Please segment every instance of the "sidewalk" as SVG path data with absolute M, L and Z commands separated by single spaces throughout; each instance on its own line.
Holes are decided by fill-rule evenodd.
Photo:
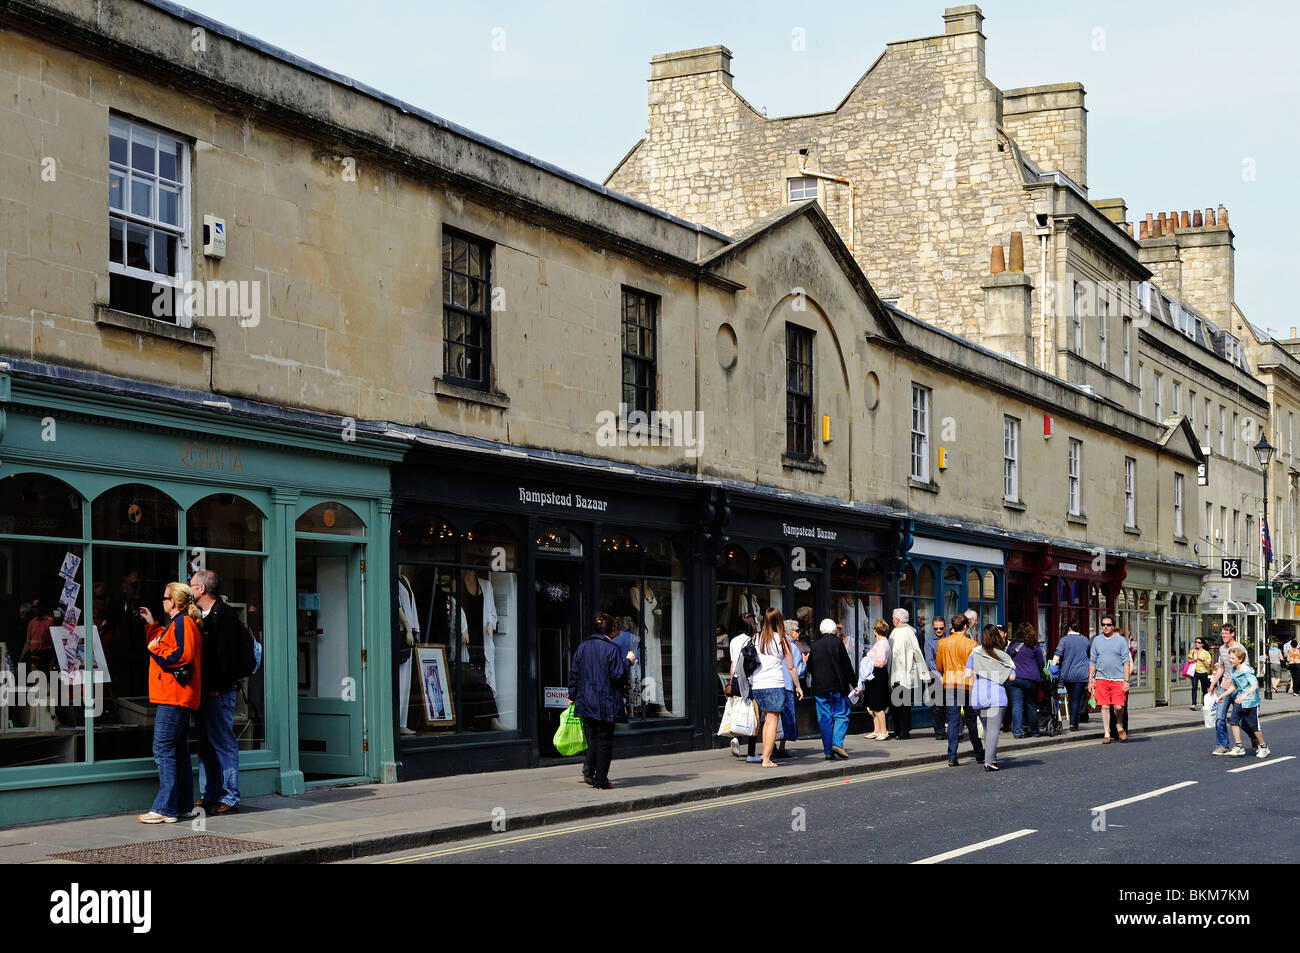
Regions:
M 322 863 L 427 846 L 492 833 L 494 819 L 511 831 L 870 772 L 946 761 L 946 745 L 933 739 L 929 726 L 913 730 L 910 741 L 872 742 L 852 733 L 846 741 L 850 761 L 824 761 L 819 738 L 791 743 L 795 756 L 772 771 L 734 759 L 725 748 L 629 759 L 615 757 L 611 772 L 616 788 L 598 792 L 579 782 L 579 760 L 560 766 L 405 782 L 319 789 L 295 797 L 267 796 L 245 800 L 240 815 L 207 819 L 206 838 L 186 824 L 141 826 L 132 815 L 115 815 L 0 828 L 0 863 L 140 862 L 263 863 Z M 1201 715 L 1184 706 L 1131 711 L 1129 736 L 1202 725 Z M 1100 716 L 1095 712 L 1090 723 L 1056 738 L 1016 739 L 1004 732 L 999 743 L 999 757 L 1011 758 L 1032 748 L 1100 738 Z M 1280 694 L 1264 705 L 1266 719 L 1300 711 L 1300 699 Z M 125 856 L 92 856 L 68 860 L 53 855 L 105 848 L 125 849 Z M 970 760 L 970 745 L 964 741 L 959 756 L 964 764 Z M 1212 731 L 1204 729 L 1207 752 L 1213 745 Z

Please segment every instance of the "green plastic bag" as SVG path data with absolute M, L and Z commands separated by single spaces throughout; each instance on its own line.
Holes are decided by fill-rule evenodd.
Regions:
M 581 719 L 575 713 L 574 704 L 571 705 L 562 713 L 559 726 L 554 736 L 553 741 L 554 746 L 561 756 L 569 756 L 578 754 L 586 750 L 587 745 Z

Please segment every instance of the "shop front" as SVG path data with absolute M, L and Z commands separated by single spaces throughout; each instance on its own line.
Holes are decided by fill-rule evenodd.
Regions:
M 1127 559 L 1126 576 L 1114 605 L 1117 626 L 1128 636 L 1134 660 L 1134 676 L 1131 689 L 1133 707 L 1148 707 L 1190 703 L 1191 681 L 1181 675 L 1200 629 L 1199 603 L 1203 570 L 1194 564 L 1150 561 L 1132 555 Z
M 637 655 L 628 693 L 629 723 L 618 727 L 619 755 L 690 749 L 707 744 L 715 686 L 712 630 L 702 624 L 702 593 L 712 568 L 702 556 L 698 536 L 704 493 L 695 481 L 530 459 L 522 450 L 509 454 L 418 444 L 394 473 L 394 570 L 388 602 L 392 611 L 394 709 L 402 779 L 534 766 L 558 756 L 551 742 L 567 700 L 568 678 L 574 651 L 591 632 L 597 611 L 609 612 L 618 625 L 617 642 Z
M 150 397 L 125 395 L 100 375 L 53 374 L 34 365 L 0 377 L 0 613 L 4 628 L 0 658 L 0 815 L 8 823 L 147 808 L 157 790 L 157 769 L 152 756 L 153 707 L 148 700 L 148 663 L 142 606 L 161 619 L 163 586 L 205 568 L 219 575 L 220 593 L 263 645 L 262 667 L 241 686 L 235 713 L 243 796 L 299 792 L 312 780 L 342 777 L 381 778 L 385 749 L 391 762 L 391 737 L 365 735 L 383 697 L 363 662 L 378 586 L 366 583 L 366 569 L 385 575 L 387 548 L 369 542 L 388 538 L 388 460 L 397 456 L 395 446 L 366 436 L 348 444 L 321 430 L 324 421 L 277 419 L 274 409 L 241 405 L 224 414 L 202 407 L 202 395 L 160 388 Z
M 1016 542 L 1007 553 L 1006 573 L 1008 625 L 1012 632 L 1022 621 L 1035 625 L 1041 644 L 1049 656 L 1073 620 L 1081 633 L 1090 638 L 1100 633 L 1100 618 L 1103 612 L 1113 611 L 1126 571 L 1126 559 L 1099 550 L 1074 550 L 1052 544 Z

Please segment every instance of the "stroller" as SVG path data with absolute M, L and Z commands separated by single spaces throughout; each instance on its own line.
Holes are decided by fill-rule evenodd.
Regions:
M 1063 719 L 1068 718 L 1066 689 L 1058 676 L 1044 678 L 1038 709 L 1040 733 L 1052 737 L 1059 735 L 1063 732 Z

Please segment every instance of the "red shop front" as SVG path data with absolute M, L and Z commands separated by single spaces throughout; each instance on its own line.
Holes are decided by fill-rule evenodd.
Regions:
M 1011 633 L 1022 622 L 1027 621 L 1036 626 L 1040 641 L 1050 653 L 1064 634 L 1071 619 L 1077 619 L 1081 632 L 1089 637 L 1100 633 L 1100 615 L 1113 610 L 1126 574 L 1126 560 L 1095 550 L 1079 550 L 1048 545 L 1019 544 L 1008 551 L 1006 566 L 1007 598 L 1007 615 Z

